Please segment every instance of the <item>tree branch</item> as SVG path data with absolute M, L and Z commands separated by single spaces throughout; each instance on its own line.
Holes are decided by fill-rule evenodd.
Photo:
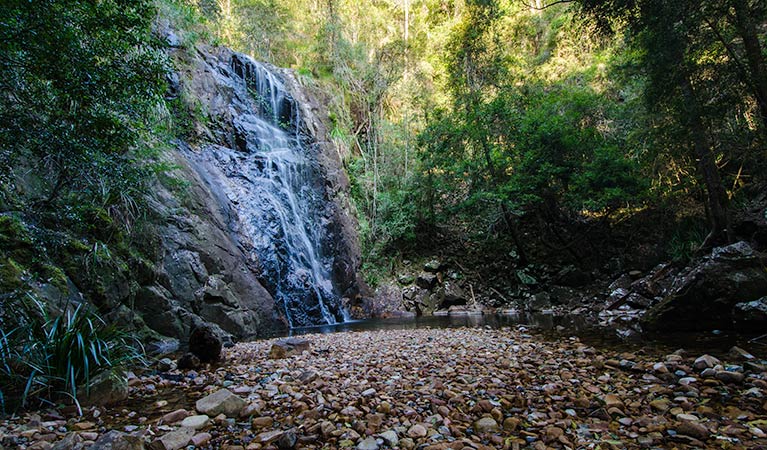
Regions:
M 551 3 L 543 6 L 539 8 L 531 4 L 528 4 L 527 1 L 523 1 L 527 7 L 528 6 L 531 9 L 539 11 L 542 11 L 551 7 L 559 4 L 572 3 L 575 1 L 573 0 L 558 0 Z

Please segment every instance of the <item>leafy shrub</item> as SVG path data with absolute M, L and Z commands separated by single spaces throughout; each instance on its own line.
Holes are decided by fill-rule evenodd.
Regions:
M 6 319 L 0 323 L 0 404 L 5 412 L 7 406 L 29 406 L 32 402 L 51 403 L 68 397 L 77 404 L 78 391 L 88 391 L 90 380 L 101 373 L 119 369 L 128 363 L 139 364 L 144 361 L 143 347 L 124 332 L 106 323 L 84 304 L 66 307 L 63 313 L 57 316 L 51 315 L 43 304 L 30 296 L 14 301 L 15 320 Z

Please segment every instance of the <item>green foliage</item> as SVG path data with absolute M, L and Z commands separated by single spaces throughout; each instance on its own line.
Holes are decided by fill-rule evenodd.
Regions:
M 3 406 L 32 406 L 38 403 L 49 403 L 68 398 L 77 403 L 78 394 L 88 391 L 90 380 L 104 372 L 117 370 L 128 363 L 135 365 L 143 362 L 143 348 L 126 333 L 106 324 L 99 316 L 84 305 L 66 306 L 61 314 L 52 317 L 43 304 L 30 296 L 17 298 L 8 297 L 0 316 L 0 396 L 4 401 Z
M 81 0 L 21 1 L 13 0 L 5 3 L 0 13 L 0 87 L 9 94 L 0 97 L 0 145 L 3 163 L 15 166 L 35 165 L 41 186 L 31 200 L 41 208 L 90 203 L 117 208 L 127 215 L 137 202 L 137 190 L 147 173 L 146 149 L 150 147 L 151 117 L 164 89 L 165 59 L 155 46 L 149 27 L 156 12 L 151 1 L 108 0 L 95 3 Z

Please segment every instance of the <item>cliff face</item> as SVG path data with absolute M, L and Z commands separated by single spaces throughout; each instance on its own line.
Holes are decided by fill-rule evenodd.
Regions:
M 356 229 L 345 202 L 348 182 L 335 149 L 328 139 L 321 105 L 301 87 L 293 73 L 260 64 L 227 49 L 198 46 L 193 53 L 180 49 L 175 50 L 180 72 L 175 76 L 170 90 L 197 105 L 198 115 L 188 142 L 178 142 L 168 156 L 176 183 L 157 183 L 151 206 L 159 218 L 156 228 L 161 241 L 157 254 L 155 282 L 139 289 L 133 306 L 150 328 L 166 336 L 185 338 L 196 322 L 210 322 L 237 338 L 268 335 L 288 327 L 342 321 L 350 307 L 358 301 L 362 284 L 358 276 L 360 257 Z

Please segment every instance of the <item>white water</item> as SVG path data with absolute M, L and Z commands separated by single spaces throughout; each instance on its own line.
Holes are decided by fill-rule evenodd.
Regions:
M 223 152 L 217 156 L 219 163 L 228 169 L 227 177 L 232 181 L 230 189 L 237 189 L 237 208 L 263 270 L 262 276 L 267 287 L 284 310 L 291 327 L 336 323 L 348 319 L 348 313 L 341 305 L 330 278 L 332 261 L 323 251 L 323 236 L 327 222 L 327 201 L 323 196 L 324 188 L 316 160 L 309 157 L 312 150 L 306 138 L 300 132 L 300 117 L 294 101 L 287 93 L 281 80 L 264 66 L 241 56 L 238 63 L 241 84 L 234 88 L 246 90 L 256 102 L 250 108 L 253 114 L 238 114 L 233 119 L 238 151 Z

